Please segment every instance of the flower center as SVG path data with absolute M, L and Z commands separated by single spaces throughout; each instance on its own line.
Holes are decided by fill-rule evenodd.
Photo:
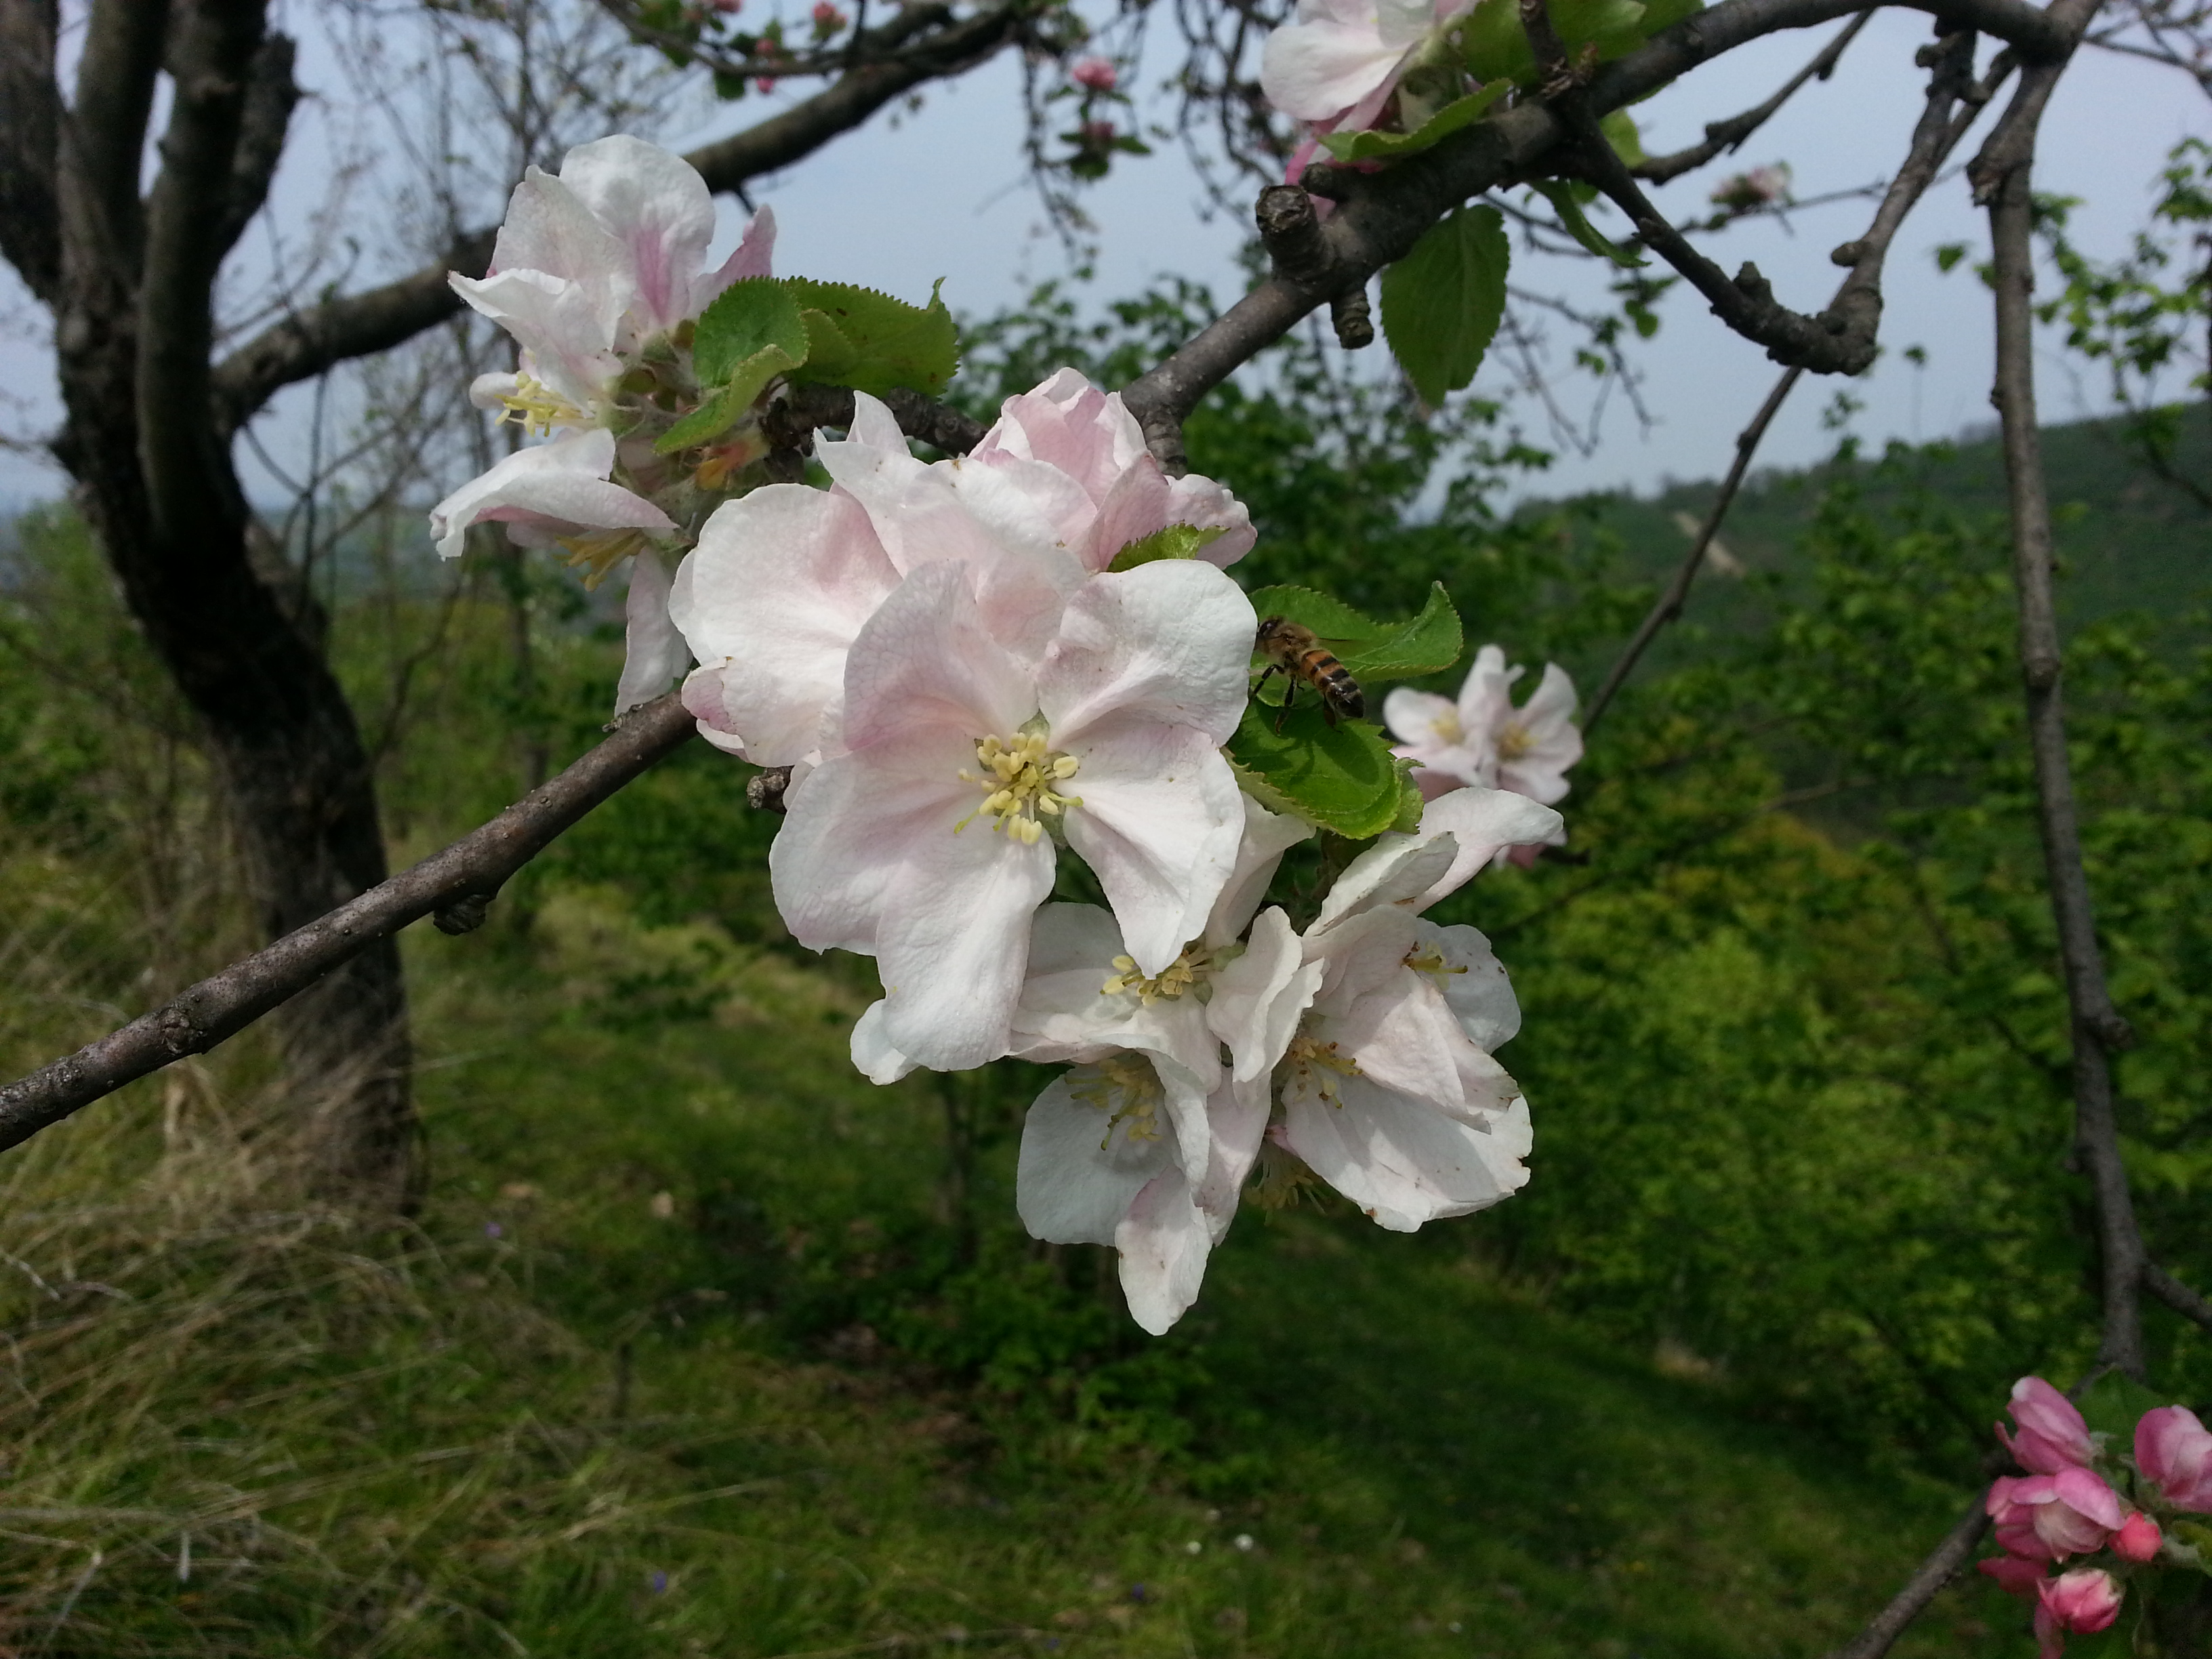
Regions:
M 1497 747 L 1498 757 L 1501 761 L 1513 761 L 1529 752 L 1534 745 L 1533 738 L 1525 724 L 1516 721 L 1505 726 L 1498 736 Z
M 1101 995 L 1134 994 L 1145 1007 L 1158 1000 L 1180 999 L 1186 992 L 1194 992 L 1200 1002 L 1209 1000 L 1208 975 L 1225 964 L 1231 952 L 1214 951 L 1199 943 L 1186 947 L 1173 963 L 1156 975 L 1142 976 L 1133 958 L 1125 953 L 1111 959 L 1116 973 L 1101 986 Z
M 1081 805 L 1081 797 L 1060 793 L 1056 787 L 1075 774 L 1079 764 L 1074 757 L 1051 750 L 1042 733 L 1026 732 L 1007 740 L 993 735 L 978 741 L 975 751 L 981 770 L 960 769 L 959 779 L 979 786 L 986 794 L 978 809 L 954 828 L 956 835 L 980 815 L 993 818 L 992 828 L 1030 845 L 1037 842 L 1045 830 L 1040 817 L 1058 817 L 1068 807 Z
M 1458 746 L 1463 743 L 1466 733 L 1457 712 L 1448 709 L 1436 717 L 1432 723 L 1432 729 L 1437 737 L 1447 746 Z
M 1133 1142 L 1158 1140 L 1163 1133 L 1159 1110 L 1165 1102 L 1164 1091 L 1151 1061 L 1139 1057 L 1116 1054 L 1093 1064 L 1077 1066 L 1070 1074 L 1069 1091 L 1073 1099 L 1110 1114 L 1100 1146 L 1105 1151 L 1115 1128 L 1127 1122 L 1127 1138 Z
M 1363 1076 L 1353 1059 L 1343 1054 L 1336 1042 L 1322 1042 L 1304 1033 L 1294 1037 L 1286 1052 L 1285 1062 L 1292 1068 L 1294 1075 L 1303 1075 L 1324 1101 L 1340 1109 L 1342 1103 L 1335 1078 Z
M 641 550 L 647 540 L 643 532 L 634 529 L 616 529 L 560 539 L 558 544 L 568 551 L 568 565 L 583 569 L 586 590 L 594 590 L 620 560 Z
M 1453 966 L 1446 961 L 1437 945 L 1430 943 L 1409 952 L 1404 959 L 1404 964 L 1415 971 L 1441 977 L 1447 975 L 1464 974 L 1469 970 L 1464 966 Z
M 556 425 L 586 423 L 585 413 L 531 375 L 519 375 L 515 392 L 501 398 L 501 404 L 506 412 L 502 416 L 538 436 L 549 435 Z

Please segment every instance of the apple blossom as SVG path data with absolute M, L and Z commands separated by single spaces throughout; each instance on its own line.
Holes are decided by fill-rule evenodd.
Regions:
M 1118 83 L 1118 73 L 1114 64 L 1107 58 L 1093 55 L 1077 59 L 1069 68 L 1069 77 L 1074 84 L 1095 92 L 1114 92 Z
M 2049 1382 L 2037 1376 L 2024 1376 L 2014 1383 L 2007 1409 L 2019 1426 L 2017 1435 L 2008 1435 L 2002 1425 L 1996 1425 L 1996 1436 L 2023 1468 L 2039 1474 L 2054 1474 L 2069 1467 L 2088 1467 L 2095 1455 L 2085 1421 L 2077 1409 Z
M 1321 1178 L 1390 1231 L 1413 1231 L 1429 1220 L 1471 1212 L 1496 1202 L 1524 1184 L 1530 1137 L 1526 1098 L 1490 1052 L 1516 1034 L 1520 1018 L 1509 981 L 1482 935 L 1470 927 L 1439 927 L 1417 914 L 1465 882 L 1504 846 L 1544 838 L 1558 823 L 1551 809 L 1505 792 L 1468 788 L 1431 803 L 1416 835 L 1387 835 L 1345 869 L 1301 943 L 1306 962 L 1322 969 L 1322 980 L 1279 1070 L 1285 1144 Z
M 1350 131 L 1372 127 L 1405 72 L 1440 42 L 1445 27 L 1473 9 L 1474 0 L 1300 0 L 1294 19 L 1272 33 L 1264 48 L 1260 81 L 1263 93 L 1278 110 L 1325 130 Z
M 1243 823 L 1243 801 L 1220 748 L 1242 717 L 1254 617 L 1249 603 L 1221 571 L 1199 561 L 1163 561 L 1089 580 L 1067 605 L 1040 660 L 1027 664 L 987 626 L 975 572 L 958 560 L 934 560 L 904 577 L 858 631 L 845 661 L 838 748 L 787 793 L 787 818 L 769 854 L 775 902 L 796 939 L 815 949 L 841 947 L 877 956 L 884 983 L 884 1041 L 921 1064 L 946 1070 L 975 1066 L 1006 1052 L 1025 967 L 1031 915 L 1050 890 L 1055 857 L 1052 826 L 1097 873 L 1139 973 L 1164 973 L 1203 922 L 1231 874 Z
M 1998 1544 L 2008 1553 L 2032 1559 L 2058 1559 L 2096 1551 L 2124 1523 L 2119 1500 L 2105 1480 L 2085 1468 L 2068 1467 L 2053 1474 L 2036 1474 L 2020 1478 L 2001 1477 L 1993 1482 L 1985 1501 Z
M 1509 790 L 1550 805 L 1570 793 L 1565 775 L 1583 756 L 1583 740 L 1572 720 L 1576 699 L 1571 679 L 1555 664 L 1548 665 L 1535 692 L 1518 708 L 1511 702 L 1511 687 L 1525 671 L 1519 665 L 1508 666 L 1502 648 L 1493 644 L 1482 647 L 1456 700 L 1401 686 L 1384 699 L 1383 716 L 1401 755 L 1422 763 L 1414 779 L 1431 799 L 1467 783 Z
M 2038 1586 L 2048 1577 L 2048 1563 L 2009 1554 L 1983 1559 L 1978 1565 L 1978 1571 L 1990 1577 L 2008 1593 L 2032 1602 L 2036 1601 Z
M 518 450 L 447 496 L 431 512 L 431 528 L 441 556 L 453 559 L 463 554 L 468 526 L 486 520 L 507 523 L 512 539 L 524 546 L 544 546 L 597 532 L 616 532 L 623 553 L 642 544 L 644 532 L 667 533 L 677 528 L 665 512 L 653 502 L 609 480 L 616 462 L 617 442 L 612 432 L 600 429 L 569 432 L 547 443 Z
M 845 657 L 862 626 L 902 578 L 930 562 L 951 559 L 971 568 L 986 628 L 1023 664 L 1036 664 L 1057 629 L 1062 607 L 1089 575 L 1103 571 L 1127 544 L 1178 523 L 1223 532 L 1199 552 L 1205 562 L 1225 565 L 1253 544 L 1249 514 L 1229 492 L 1201 476 L 1167 480 L 1120 400 L 1064 369 L 1033 392 L 1012 398 L 973 454 L 926 465 L 914 457 L 887 407 L 861 392 L 846 439 L 817 441 L 817 456 L 834 482 L 830 491 L 773 484 L 717 508 L 676 576 L 671 609 L 702 667 L 686 682 L 685 699 L 708 738 L 763 765 L 797 764 L 822 752 L 842 705 Z
M 2116 1621 L 2123 1603 L 2123 1589 L 2110 1574 L 2097 1569 L 2079 1569 L 2042 1582 L 2035 1587 L 2039 1604 L 2034 1620 L 2041 1659 L 2055 1659 L 2063 1652 L 2066 1633 L 2089 1634 L 2105 1630 Z
M 2192 1412 L 2178 1405 L 2147 1411 L 2138 1421 L 2133 1439 L 2136 1467 L 2144 1478 L 2155 1485 L 2165 1504 L 2192 1513 L 2212 1514 L 2212 1436 Z
M 2156 1522 L 2141 1512 L 2130 1513 L 2110 1543 L 2113 1552 L 2126 1560 L 2146 1564 L 2156 1557 L 2161 1540 L 2161 1532 Z

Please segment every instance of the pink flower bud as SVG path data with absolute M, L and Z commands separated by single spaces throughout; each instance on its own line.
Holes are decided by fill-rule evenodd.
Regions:
M 1102 149 L 1112 145 L 1116 135 L 1115 125 L 1110 121 L 1090 121 L 1082 124 L 1079 130 L 1079 140 L 1085 148 Z
M 817 0 L 811 13 L 813 27 L 818 34 L 826 35 L 834 33 L 844 27 L 848 21 L 845 14 L 829 0 Z
M 2162 1537 L 2157 1523 L 2142 1512 L 2131 1513 L 2111 1541 L 2111 1548 L 2124 1559 L 2146 1564 L 2155 1557 Z
M 2010 1553 L 2032 1560 L 2056 1560 L 2095 1551 L 2123 1525 L 2124 1516 L 2118 1497 L 2101 1478 L 2084 1468 L 2066 1468 L 2057 1474 L 2000 1479 L 1993 1482 L 1986 1501 L 1998 1544 Z
M 2148 1411 L 2139 1421 L 2134 1436 L 2136 1466 L 2145 1478 L 2157 1484 L 2164 1501 L 2172 1507 L 2196 1513 L 2212 1513 L 2212 1437 L 2193 1413 L 2177 1405 Z
M 2015 1382 L 2008 1409 L 2020 1427 L 2016 1436 L 2008 1436 L 2002 1424 L 1996 1429 L 1999 1438 L 2023 1468 L 2037 1474 L 2055 1475 L 2064 1468 L 2087 1466 L 2094 1454 L 2086 1423 L 2075 1407 L 2057 1389 L 2040 1377 L 2027 1376 Z
M 2111 1626 L 2118 1617 L 2122 1603 L 2122 1588 L 2110 1575 L 2100 1570 L 2081 1568 L 2039 1584 L 2035 1629 L 2039 1640 L 2041 1659 L 2056 1659 L 2063 1651 L 2064 1633 L 2097 1633 Z
M 708 0 L 713 9 L 726 15 L 734 15 L 741 9 L 744 0 Z
M 1070 78 L 1075 84 L 1097 92 L 1113 92 L 1118 84 L 1118 72 L 1113 63 L 1103 57 L 1091 56 L 1078 60 L 1069 67 Z
M 2045 1563 L 2013 1555 L 2004 1555 L 1983 1560 L 1978 1564 L 1979 1571 L 1997 1583 L 2006 1592 L 2033 1602 L 2037 1599 L 2037 1587 L 2045 1578 L 2046 1566 Z

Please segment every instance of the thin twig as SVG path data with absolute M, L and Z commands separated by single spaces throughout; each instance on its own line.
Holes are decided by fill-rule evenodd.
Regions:
M 2171 1309 L 2209 1330 L 2212 1330 L 2212 1303 L 2153 1263 L 2146 1261 L 2143 1270 L 2143 1287 Z
M 1592 698 L 1581 724 L 1585 738 L 1595 728 L 1621 686 L 1660 629 L 1680 617 L 1692 585 L 1744 479 L 1769 425 L 1804 370 L 1794 365 L 1778 380 L 1750 424 L 1738 436 L 1735 459 L 1690 549 L 1664 593 L 1656 602 Z
M 1827 1659 L 1880 1659 L 1935 1597 L 1963 1570 L 1989 1525 L 1985 1488 L 1890 1602 L 1851 1641 L 1832 1651 Z
M 1802 69 L 1765 101 L 1734 117 L 1706 125 L 1704 142 L 1662 156 L 1647 158 L 1632 169 L 1635 177 L 1662 185 L 1714 159 L 1723 152 L 1736 150 L 1811 79 L 1828 80 L 1845 49 L 1875 15 L 1873 8 L 1862 11 Z

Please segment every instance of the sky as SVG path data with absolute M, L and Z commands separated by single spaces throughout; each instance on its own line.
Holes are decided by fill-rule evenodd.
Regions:
M 878 118 L 753 191 L 779 217 L 778 270 L 860 283 L 919 300 L 939 276 L 955 310 L 981 314 L 1017 303 L 1035 283 L 1067 271 L 1022 165 L 1017 64 L 1005 57 L 959 82 L 928 89 L 922 109 Z M 1940 276 L 1932 252 L 1945 242 L 1985 246 L 1986 222 L 1957 176 L 1938 184 L 1896 241 L 1887 276 L 1883 362 L 1847 387 L 1863 404 L 1850 428 L 1869 441 L 1945 437 L 1987 422 L 1991 350 L 1988 298 L 1967 264 Z M 1728 331 L 1681 286 L 1661 302 L 1662 331 L 1635 352 L 1651 425 L 1615 399 L 1592 453 L 1566 453 L 1533 487 L 1546 495 L 1716 475 L 1778 373 L 1758 348 Z M 2045 119 L 2036 178 L 2039 190 L 2083 198 L 2073 227 L 2084 246 L 2110 257 L 2142 219 L 2162 155 L 2184 135 L 2212 136 L 2212 103 L 2177 71 L 2093 52 L 2069 70 Z M 1701 214 L 1714 182 L 1738 168 L 1787 159 L 1800 199 L 1883 180 L 1901 158 L 1925 79 L 1910 65 L 1929 26 L 1921 13 L 1880 13 L 1828 82 L 1809 85 L 1737 155 L 1656 193 L 1677 219 Z M 1243 285 L 1234 259 L 1246 221 L 1212 210 L 1181 146 L 1169 143 L 1149 158 L 1124 158 L 1085 201 L 1099 228 L 1099 262 L 1087 293 L 1101 305 L 1171 273 L 1200 279 L 1225 301 Z M 1707 66 L 1634 112 L 1655 154 L 1696 141 L 1706 123 L 1759 102 L 1818 49 L 1833 27 L 1767 38 Z M 1825 303 L 1839 277 L 1826 252 L 1863 229 L 1872 203 L 1855 199 L 1738 225 L 1705 245 L 1724 266 L 1753 258 L 1785 301 L 1807 311 Z M 41 318 L 8 272 L 0 283 L 0 428 L 21 437 L 38 433 L 55 410 L 51 352 Z M 1791 466 L 1819 458 L 1836 441 L 1822 418 L 1840 383 L 1806 380 L 1767 438 L 1761 463 Z M 1588 306 L 1601 298 L 1607 274 L 1589 262 L 1521 257 L 1516 283 Z M 2095 411 L 2102 387 L 2046 349 L 2041 393 L 2047 420 Z M 296 224 L 323 188 L 316 142 L 304 143 L 280 177 L 273 211 Z M 34 455 L 0 449 L 0 504 L 57 495 L 61 476 Z M 780 100 L 753 99 L 676 123 L 661 136 L 678 149 L 763 117 Z M 341 65 L 307 32 L 300 76 L 326 123 L 345 98 Z M 303 423 L 298 393 L 264 421 L 264 442 L 281 458 Z M 1501 394 L 1510 376 L 1496 356 L 1476 379 L 1476 393 Z M 725 242 L 733 240 L 743 213 L 726 201 Z M 1534 441 L 1547 436 L 1533 406 L 1520 412 Z M 1902 356 L 1913 344 L 1926 351 L 1924 368 Z

